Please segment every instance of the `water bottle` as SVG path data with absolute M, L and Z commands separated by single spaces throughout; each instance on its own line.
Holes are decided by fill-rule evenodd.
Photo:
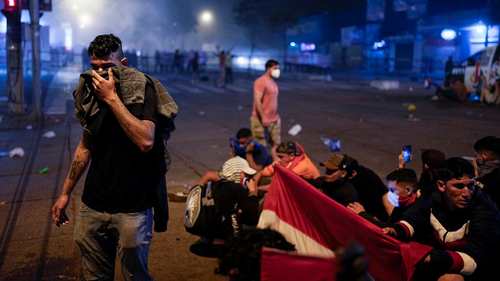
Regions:
M 328 147 L 331 152 L 339 152 L 341 149 L 341 143 L 339 139 L 331 138 L 321 137 L 322 142 Z
M 9 152 L 5 150 L 0 150 L 0 158 L 1 158 L 9 156 Z

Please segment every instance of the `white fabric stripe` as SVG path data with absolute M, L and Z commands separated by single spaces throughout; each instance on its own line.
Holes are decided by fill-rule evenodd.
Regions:
M 410 237 L 413 237 L 414 233 L 414 229 L 412 225 L 406 221 L 402 220 L 399 222 L 404 225 L 409 231 L 410 233 Z
M 333 251 L 322 245 L 313 239 L 279 218 L 275 212 L 270 210 L 263 210 L 260 216 L 259 221 L 257 227 L 262 229 L 269 228 L 279 232 L 284 236 L 287 241 L 295 245 L 296 250 L 300 254 L 312 256 L 325 257 L 334 257 L 335 255 Z
M 437 231 L 442 242 L 447 243 L 448 243 L 463 239 L 468 232 L 469 225 L 470 221 L 468 221 L 459 229 L 455 231 L 448 231 L 439 221 L 433 214 L 431 210 L 430 218 L 431 224 L 433 228 Z
M 457 251 L 457 252 L 461 257 L 463 261 L 464 265 L 460 273 L 465 275 L 469 275 L 473 274 L 476 269 L 477 265 L 474 259 L 468 255 L 464 253 L 460 252 Z

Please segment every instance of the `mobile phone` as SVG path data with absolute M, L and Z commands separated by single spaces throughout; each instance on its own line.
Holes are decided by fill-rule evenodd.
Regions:
M 405 145 L 402 150 L 402 154 L 404 162 L 407 163 L 411 161 L 412 157 L 412 146 L 410 145 Z

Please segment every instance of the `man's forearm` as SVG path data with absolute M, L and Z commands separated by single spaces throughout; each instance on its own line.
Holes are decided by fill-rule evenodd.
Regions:
M 90 152 L 84 145 L 82 140 L 75 151 L 74 158 L 71 165 L 69 172 L 64 181 L 63 186 L 62 194 L 67 195 L 71 194 L 76 184 L 81 177 L 83 173 L 87 167 L 90 161 Z
M 141 151 L 149 151 L 153 147 L 154 141 L 155 128 L 153 123 L 149 121 L 140 120 L 131 114 L 119 98 L 117 98 L 107 102 L 122 128 L 131 141 L 137 145 Z

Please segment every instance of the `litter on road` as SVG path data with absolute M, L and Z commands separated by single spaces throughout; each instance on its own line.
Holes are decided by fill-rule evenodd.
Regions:
M 13 149 L 9 152 L 9 157 L 12 158 L 20 158 L 24 157 L 25 153 L 24 149 L 20 147 L 17 147 Z
M 297 124 L 293 126 L 289 129 L 288 134 L 292 136 L 294 136 L 298 135 L 301 131 L 302 130 L 302 126 L 299 124 Z
M 54 131 L 48 131 L 44 133 L 43 136 L 45 138 L 50 138 L 48 139 L 53 138 L 56 136 L 56 135 Z

